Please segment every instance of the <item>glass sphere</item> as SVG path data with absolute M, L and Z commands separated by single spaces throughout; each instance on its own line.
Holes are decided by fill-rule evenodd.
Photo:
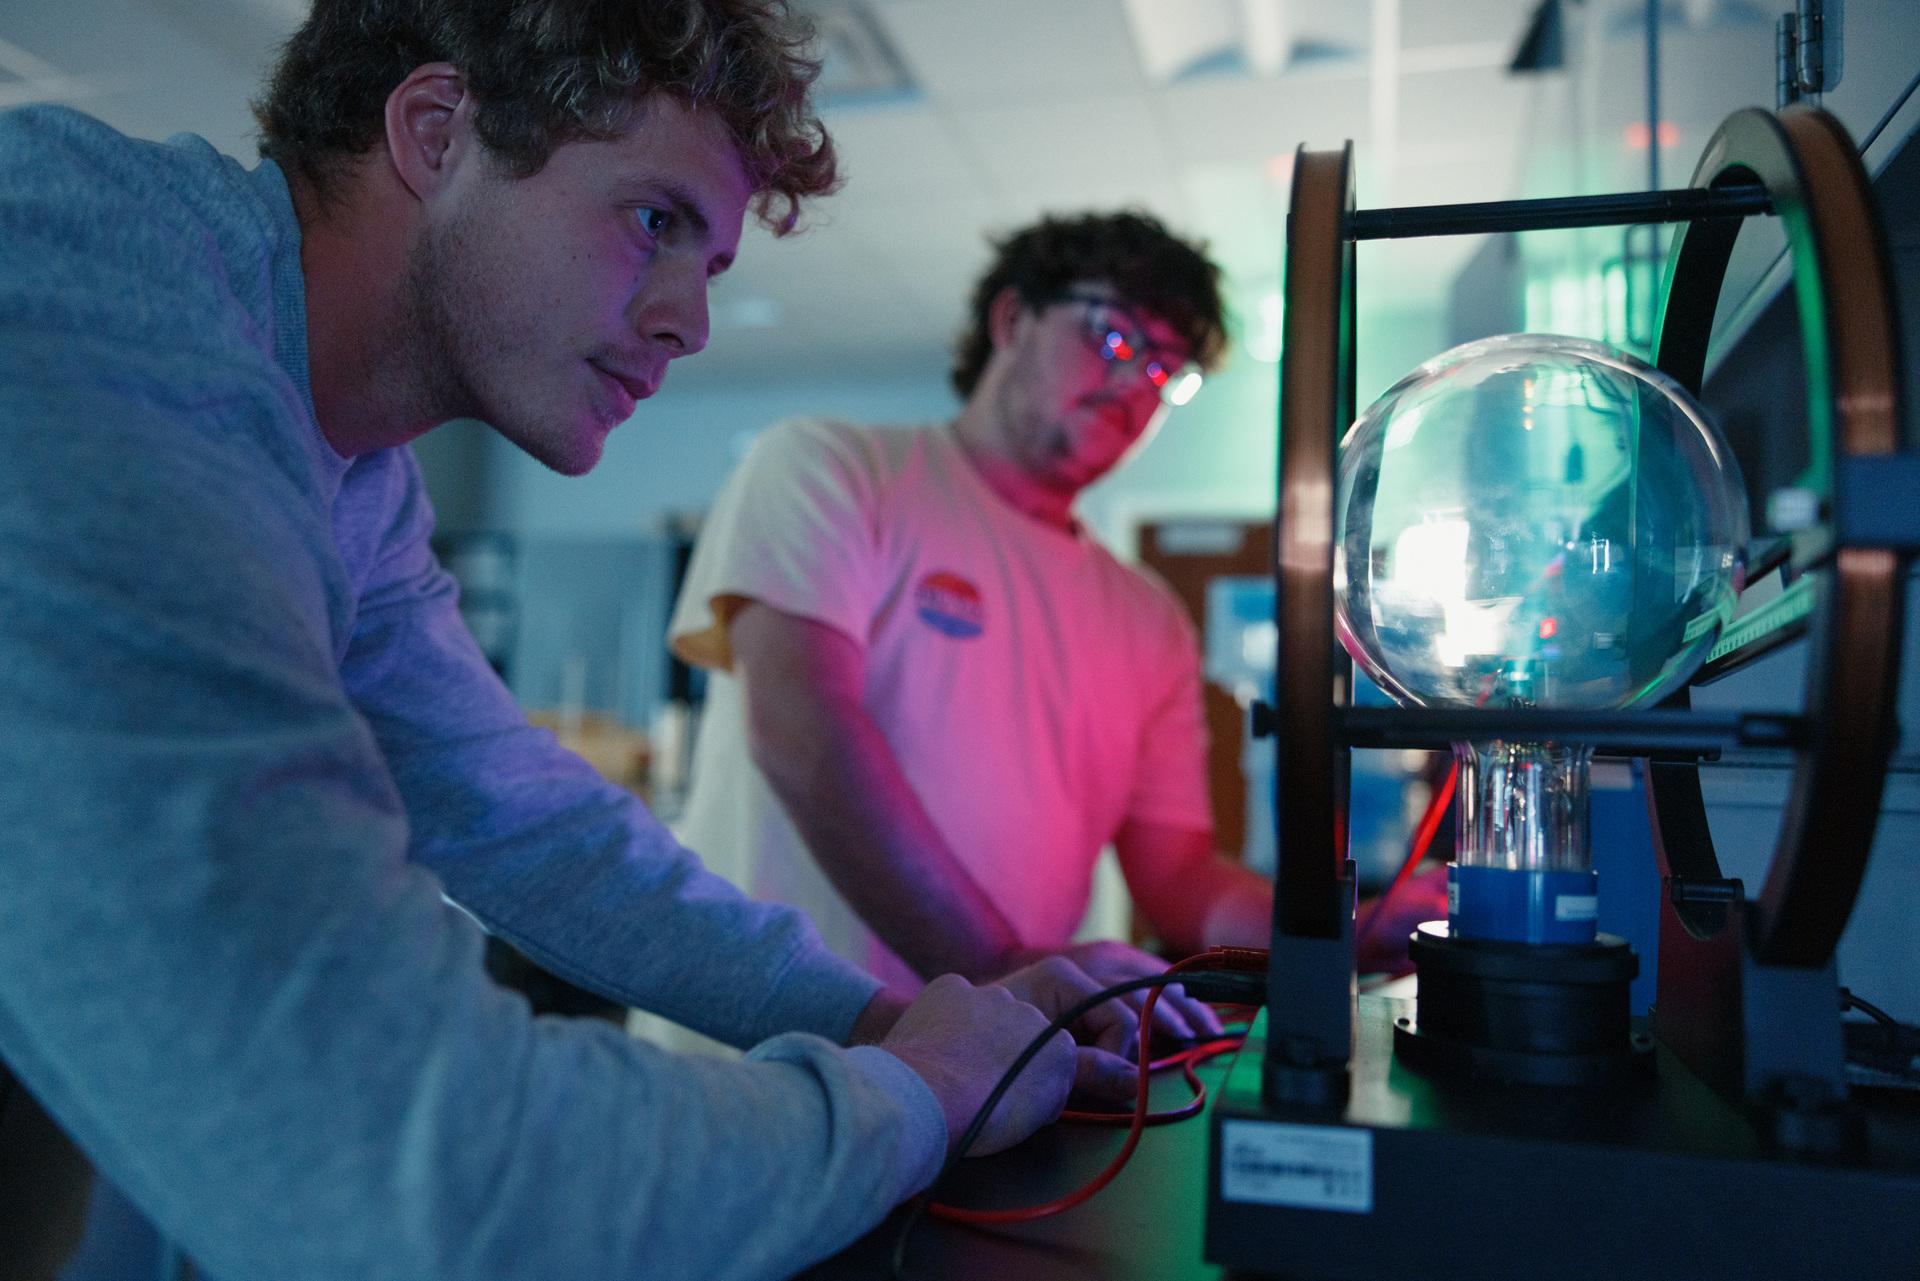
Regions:
M 1335 527 L 1336 614 L 1341 641 L 1372 678 L 1400 702 L 1418 705 L 1610 709 L 1655 702 L 1693 674 L 1719 636 L 1741 586 L 1748 527 L 1743 483 L 1724 440 L 1678 383 L 1642 361 L 1593 341 L 1520 333 L 1458 346 L 1421 366 L 1386 392 L 1352 425 L 1341 446 Z

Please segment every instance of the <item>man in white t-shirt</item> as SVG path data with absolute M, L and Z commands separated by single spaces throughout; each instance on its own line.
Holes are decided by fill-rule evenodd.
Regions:
M 713 672 L 682 835 L 747 891 L 805 908 L 834 949 L 891 981 L 912 983 L 946 971 L 988 977 L 1045 952 L 1066 951 L 1096 978 L 1112 982 L 1161 968 L 1155 959 L 1117 942 L 1069 947 L 1101 848 L 1113 844 L 1133 897 L 1167 948 L 1186 953 L 1217 942 L 1265 943 L 1272 897 L 1267 881 L 1213 852 L 1196 642 L 1180 605 L 1160 580 L 1115 561 L 1074 519 L 1074 498 L 1147 440 L 1172 397 L 1185 398 L 1225 347 L 1216 266 L 1149 216 L 1123 213 L 1045 220 L 1000 242 L 998 259 L 977 287 L 952 380 L 966 402 L 954 423 L 908 430 L 797 420 L 765 433 L 721 494 L 704 528 L 668 633 L 678 655 Z M 1161 1003 L 1176 1034 L 1216 1028 L 1205 1008 L 1177 999 Z

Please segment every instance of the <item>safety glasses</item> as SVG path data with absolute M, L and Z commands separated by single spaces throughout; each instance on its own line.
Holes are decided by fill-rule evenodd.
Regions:
M 1138 371 L 1158 392 L 1161 400 L 1170 405 L 1184 405 L 1197 392 L 1203 378 L 1196 364 L 1155 348 L 1147 341 L 1137 320 L 1117 300 L 1097 294 L 1070 292 L 1062 300 L 1082 308 L 1082 333 L 1089 344 L 1107 363 Z

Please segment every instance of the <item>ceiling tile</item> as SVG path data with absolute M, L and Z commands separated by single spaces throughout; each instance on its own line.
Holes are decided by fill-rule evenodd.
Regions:
M 1128 26 L 1118 0 L 898 0 L 874 11 L 919 85 L 933 98 L 955 106 L 1035 103 L 1141 87 L 1141 77 Z
M 1168 160 L 1156 123 L 1142 94 L 1094 96 L 1033 107 L 979 108 L 952 112 L 952 123 L 997 190 L 1012 201 L 1037 183 L 1105 185 L 1128 182 L 1146 174 L 1149 186 L 1160 182 Z
M 74 75 L 141 85 L 191 85 L 211 73 L 244 79 L 252 88 L 262 79 L 277 43 L 292 31 L 292 22 L 256 12 L 254 6 L 233 0 L 146 0 L 138 4 L 118 0 L 7 0 L 0 12 L 0 37 Z M 227 109 L 245 111 L 244 99 Z
M 931 202 L 978 190 L 983 175 L 956 143 L 956 130 L 947 114 L 923 103 L 906 105 L 839 108 L 825 114 L 823 119 L 839 154 L 849 187 L 863 198 L 907 195 Z
M 1399 89 L 1398 131 L 1401 147 L 1427 140 L 1442 142 L 1513 136 L 1517 123 L 1526 120 L 1535 109 L 1537 97 L 1549 88 L 1533 78 L 1482 69 L 1460 69 L 1403 75 Z
M 1207 241 L 1238 297 L 1277 285 L 1291 155 L 1301 142 L 1323 149 L 1353 139 L 1364 192 L 1383 186 L 1401 203 L 1503 198 L 1519 165 L 1516 140 L 1545 130 L 1526 87 L 1490 65 L 1489 49 L 1517 35 L 1534 0 L 1398 0 L 1405 74 L 1398 85 L 1396 174 L 1380 185 L 1367 166 L 1386 153 L 1374 136 L 1372 87 L 1363 60 L 1309 64 L 1270 78 L 1226 71 L 1146 86 L 1121 0 L 868 0 L 872 14 L 921 87 L 917 99 L 830 107 L 825 118 L 843 157 L 846 190 L 811 207 L 803 233 L 779 243 L 757 231 L 715 296 L 716 346 L 675 378 L 710 383 L 883 368 L 890 358 L 937 370 L 987 253 L 986 234 L 1010 230 L 1044 211 L 1143 204 L 1183 233 Z M 253 157 L 247 104 L 267 70 L 272 43 L 295 22 L 306 0 L 0 0 L 0 37 L 95 85 L 84 106 L 124 130 L 153 137 L 190 129 L 246 161 Z M 1369 247 L 1361 280 L 1370 306 L 1441 296 L 1462 245 Z M 1366 40 L 1372 4 L 1350 0 L 1319 8 L 1294 0 L 1297 34 L 1349 46 Z M 1604 74 L 1632 87 L 1635 73 L 1609 54 Z
M 1199 164 L 1243 161 L 1263 163 L 1275 156 L 1289 155 L 1303 142 L 1312 148 L 1336 148 L 1346 139 L 1364 140 L 1368 131 L 1368 90 L 1361 77 L 1260 79 L 1249 77 L 1223 77 L 1174 85 L 1161 93 L 1168 146 L 1180 164 Z
M 1516 49 L 1540 0 L 1445 0 L 1444 4 L 1430 0 L 1401 0 L 1399 7 L 1401 46 L 1407 49 L 1475 43 L 1490 39 L 1509 39 L 1512 48 Z
M 913 207 L 886 204 L 851 206 L 837 214 L 832 235 L 847 241 L 850 257 L 885 287 L 926 314 L 928 332 L 944 335 L 964 307 L 964 297 L 990 258 L 989 236 L 1003 234 L 1013 228 L 982 195 Z

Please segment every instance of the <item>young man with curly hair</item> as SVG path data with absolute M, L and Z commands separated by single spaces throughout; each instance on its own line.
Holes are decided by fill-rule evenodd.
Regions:
M 1265 943 L 1272 900 L 1267 881 L 1213 853 L 1196 641 L 1176 599 L 1158 579 L 1115 561 L 1073 518 L 1075 497 L 1147 441 L 1175 392 L 1187 392 L 1225 346 L 1216 267 L 1144 213 L 1049 218 L 1006 239 L 976 291 L 952 380 L 965 402 L 953 423 L 904 431 L 814 420 L 785 423 L 761 437 L 716 504 L 702 532 L 668 634 L 683 658 L 714 670 L 682 834 L 752 893 L 805 907 L 836 951 L 903 985 L 950 971 L 982 978 L 1061 949 L 1096 978 L 1118 982 L 1162 963 L 1116 941 L 1070 947 L 1101 847 L 1112 843 L 1134 898 L 1166 946 L 1186 953 L 1215 942 Z M 1175 998 L 1157 1005 L 1176 1035 L 1213 1030 L 1207 1007 Z
M 751 902 L 700 867 L 637 803 L 527 724 L 458 621 L 452 584 L 427 551 L 431 516 L 405 442 L 451 418 L 477 417 L 556 470 L 581 473 L 677 358 L 706 344 L 708 281 L 731 263 L 750 207 L 778 227 L 835 180 L 832 152 L 806 100 L 813 71 L 781 0 L 318 0 L 259 105 L 266 159 L 249 170 L 192 138 L 138 143 L 70 110 L 35 108 L 0 117 L 0 882 L 0 1059 L 98 1170 L 84 1236 L 41 1182 L 0 1247 L 11 1275 L 154 1276 L 164 1247 L 212 1278 L 758 1277 L 784 1275 L 844 1244 L 925 1183 L 1004 1066 L 1089 979 L 1058 959 L 988 987 L 946 977 L 910 1001 L 830 954 L 798 912 Z M 675 1058 L 594 1021 L 541 1019 L 485 977 L 471 915 L 565 979 L 752 1049 L 742 1061 Z M 1114 1087 L 1120 1060 L 1059 1037 L 1006 1100 L 983 1146 L 1012 1143 L 1058 1111 L 1071 1081 Z M 0 1132 L 17 1136 L 25 1096 L 0 1072 Z M 1109 1048 L 1131 1033 L 1123 1010 L 1089 1030 Z

